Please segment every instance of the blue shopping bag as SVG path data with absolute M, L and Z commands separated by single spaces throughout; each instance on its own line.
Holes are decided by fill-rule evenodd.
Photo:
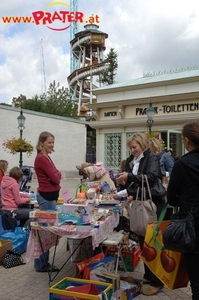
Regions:
M 28 239 L 30 231 L 31 230 L 23 227 L 16 227 L 15 229 L 11 231 L 7 231 L 1 234 L 0 235 L 0 239 L 5 240 L 11 240 L 12 242 L 13 247 L 12 248 L 21 253 L 23 253 L 26 251 Z

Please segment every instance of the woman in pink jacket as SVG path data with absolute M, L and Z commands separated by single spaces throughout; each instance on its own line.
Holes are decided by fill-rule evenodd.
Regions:
M 23 177 L 23 173 L 21 169 L 17 167 L 13 167 L 10 171 L 8 176 L 4 176 L 1 183 L 1 189 L 2 209 L 5 211 L 13 212 L 15 214 L 15 218 L 20 221 L 20 226 L 24 226 L 24 225 L 29 218 L 29 213 L 31 210 L 27 208 L 19 208 L 19 204 L 29 203 L 31 199 L 32 198 L 28 195 L 23 193 L 20 193 L 19 188 L 19 184 Z

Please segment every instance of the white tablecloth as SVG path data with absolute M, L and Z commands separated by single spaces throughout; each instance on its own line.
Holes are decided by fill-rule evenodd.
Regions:
M 99 228 L 92 229 L 86 226 L 75 226 L 75 227 L 68 225 L 63 225 L 59 227 L 58 226 L 42 227 L 36 228 L 32 227 L 30 233 L 26 253 L 26 259 L 27 263 L 31 258 L 38 258 L 42 254 L 42 250 L 38 239 L 37 230 L 38 230 L 41 240 L 44 252 L 48 250 L 56 244 L 57 236 L 60 237 L 64 236 L 75 239 L 81 239 L 90 236 L 92 237 L 92 245 L 94 250 L 100 243 L 109 237 L 113 230 L 118 225 L 119 221 L 119 213 L 113 213 L 112 215 L 106 218 L 104 222 L 101 223 Z

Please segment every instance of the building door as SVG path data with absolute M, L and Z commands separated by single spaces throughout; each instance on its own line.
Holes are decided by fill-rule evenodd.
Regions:
M 161 132 L 161 137 L 163 140 L 165 144 L 165 148 L 167 149 L 171 149 L 172 150 L 175 157 L 182 157 L 180 156 L 184 155 L 185 151 L 183 143 L 181 141 L 181 135 L 182 137 L 181 131 L 171 130 L 169 130 L 165 132 Z
M 87 129 L 87 133 L 86 152 L 86 162 L 91 163 L 96 163 L 96 130 L 91 128 L 88 124 Z

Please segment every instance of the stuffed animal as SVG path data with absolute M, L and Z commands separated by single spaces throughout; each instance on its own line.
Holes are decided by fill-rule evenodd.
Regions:
M 110 187 L 113 192 L 116 192 L 116 187 L 114 183 L 111 179 L 107 170 L 104 168 L 102 163 L 100 162 L 99 162 L 95 164 L 86 163 L 82 163 L 81 166 L 81 170 L 82 168 L 83 172 L 87 174 L 90 181 L 98 181 L 102 184 L 103 182 L 107 182 L 108 183 Z

